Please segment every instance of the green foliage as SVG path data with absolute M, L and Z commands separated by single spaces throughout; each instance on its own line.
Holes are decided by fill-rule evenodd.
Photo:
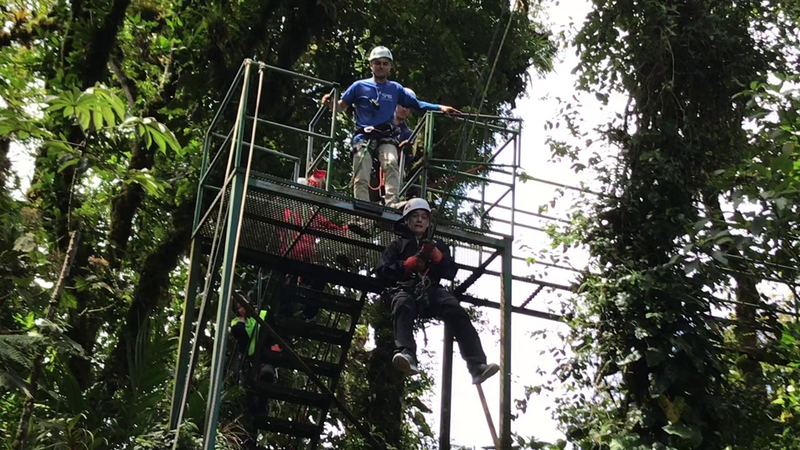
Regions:
M 783 73 L 785 62 L 779 48 L 796 44 L 794 35 L 781 33 L 779 39 L 766 38 L 763 31 L 791 26 L 793 10 L 782 10 L 780 5 L 755 2 L 733 6 L 709 2 L 597 1 L 575 41 L 581 51 L 580 88 L 591 91 L 603 102 L 614 91 L 627 93 L 631 99 L 622 115 L 601 132 L 620 152 L 614 161 L 589 160 L 605 187 L 595 200 L 577 207 L 575 227 L 555 237 L 554 246 L 583 243 L 590 251 L 596 271 L 584 276 L 578 297 L 564 309 L 571 327 L 557 373 L 568 393 L 558 400 L 558 414 L 569 441 L 581 448 L 624 449 L 728 449 L 794 448 L 799 435 L 774 422 L 776 393 L 800 358 L 796 348 L 788 353 L 778 350 L 785 336 L 787 298 L 776 292 L 770 300 L 768 280 L 788 283 L 795 290 L 798 240 L 785 230 L 796 228 L 796 174 L 791 160 L 795 147 L 796 115 L 780 113 L 798 107 L 792 91 L 780 95 L 781 87 L 767 83 L 767 73 Z M 554 156 L 576 160 L 581 152 L 553 141 Z M 566 122 L 574 127 L 576 114 L 565 110 Z M 578 128 L 571 128 L 576 137 L 586 138 Z

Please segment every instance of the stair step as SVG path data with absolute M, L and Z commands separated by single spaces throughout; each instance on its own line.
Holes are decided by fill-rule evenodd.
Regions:
M 313 370 L 315 374 L 331 378 L 339 375 L 339 369 L 337 364 L 304 357 L 300 357 L 302 361 Z M 264 362 L 268 363 L 276 367 L 287 368 L 298 370 L 302 370 L 299 364 L 287 354 L 270 350 L 264 353 Z
M 328 407 L 330 403 L 329 399 L 321 393 L 304 390 L 295 389 L 270 383 L 256 382 L 253 386 L 254 390 L 265 397 L 273 399 L 316 408 Z
M 310 439 L 319 436 L 322 427 L 309 423 L 304 423 L 271 417 L 264 415 L 254 415 L 253 422 L 256 427 L 261 430 L 270 431 L 297 437 Z
M 351 298 L 301 287 L 295 286 L 286 286 L 281 293 L 281 295 L 288 295 L 294 301 L 319 307 L 326 310 L 335 311 L 350 315 L 354 315 L 359 314 L 362 304 L 358 301 Z
M 348 344 L 351 340 L 351 336 L 348 332 L 328 327 L 314 323 L 310 323 L 300 320 L 282 318 L 277 321 L 275 326 L 275 330 L 279 335 L 284 336 L 288 335 L 343 346 Z

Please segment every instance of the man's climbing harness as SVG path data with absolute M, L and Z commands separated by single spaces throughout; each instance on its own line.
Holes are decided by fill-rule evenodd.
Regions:
M 354 157 L 357 157 L 357 161 L 354 165 L 353 173 L 348 188 L 352 187 L 355 182 L 358 170 L 367 154 L 372 158 L 372 168 L 373 172 L 377 170 L 378 186 L 373 186 L 370 182 L 369 189 L 374 191 L 378 191 L 384 186 L 384 173 L 380 163 L 378 148 L 381 144 L 392 144 L 397 148 L 399 144 L 400 128 L 395 125 L 390 123 L 386 123 L 378 126 L 370 126 L 362 128 L 357 128 L 354 135 L 363 134 L 364 140 L 354 145 L 352 150 Z

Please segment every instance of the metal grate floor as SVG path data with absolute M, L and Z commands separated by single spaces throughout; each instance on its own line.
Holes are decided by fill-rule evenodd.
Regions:
M 311 265 L 359 273 L 365 276 L 379 261 L 383 249 L 397 238 L 393 230 L 394 222 L 400 218 L 400 212 L 367 204 L 363 210 L 356 201 L 320 190 L 292 184 L 252 172 L 245 201 L 245 207 L 239 243 L 240 249 L 271 256 L 270 260 L 292 260 Z M 464 272 L 479 267 L 478 252 L 494 252 L 502 243 L 503 236 L 480 230 L 448 224 L 437 229 L 437 237 L 447 242 L 453 250 L 454 256 Z M 228 205 L 230 191 L 228 188 L 199 226 L 198 234 L 209 241 L 214 239 L 219 204 Z

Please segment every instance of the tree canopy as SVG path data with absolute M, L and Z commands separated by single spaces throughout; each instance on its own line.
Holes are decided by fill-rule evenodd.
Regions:
M 797 40 L 796 8 L 779 2 L 639 2 L 598 0 L 574 41 L 580 52 L 580 87 L 606 99 L 611 92 L 623 92 L 629 99 L 625 112 L 601 131 L 606 140 L 618 150 L 617 158 L 593 163 L 604 188 L 601 196 L 575 209 L 574 226 L 555 240 L 564 245 L 584 244 L 590 253 L 597 271 L 585 276 L 574 303 L 565 309 L 572 330 L 566 338 L 574 356 L 563 359 L 558 374 L 572 394 L 560 399 L 558 413 L 568 440 L 583 448 L 635 449 L 666 448 L 795 448 L 799 436 L 792 430 L 797 406 L 785 398 L 797 381 L 796 239 L 786 233 L 796 227 L 796 118 L 797 98 L 793 83 Z
M 392 78 L 414 89 L 420 98 L 463 108 L 480 85 L 494 31 L 509 17 L 509 2 L 468 0 L 340 1 L 43 0 L 0 4 L 4 26 L 0 32 L 0 437 L 7 448 L 165 448 L 172 443 L 167 428 L 169 401 L 203 137 L 242 61 L 247 57 L 346 85 L 369 74 L 365 57 L 375 44 L 391 47 L 396 61 Z M 580 129 L 581 105 L 568 104 L 561 119 L 578 138 L 598 132 L 614 156 L 587 158 L 601 185 L 600 194 L 572 207 L 571 226 L 551 232 L 554 247 L 585 247 L 592 259 L 563 315 L 569 327 L 553 381 L 564 385 L 555 413 L 566 440 L 552 445 L 519 436 L 524 448 L 637 449 L 791 449 L 800 447 L 800 339 L 798 286 L 800 199 L 800 102 L 797 85 L 800 8 L 791 1 L 596 0 L 572 42 L 580 55 L 578 88 L 606 101 L 611 93 L 622 93 L 629 101 L 616 119 L 595 131 Z M 380 436 L 397 448 L 433 447 L 433 432 L 423 418 L 429 374 L 405 384 L 390 368 L 392 341 L 387 310 L 376 303 L 367 308 L 339 392 Z M 531 74 L 549 71 L 556 53 L 555 38 L 543 23 L 539 2 L 521 1 L 481 111 L 507 115 L 526 91 Z M 262 107 L 275 120 L 299 126 L 314 113 L 322 92 L 301 90 L 282 77 L 267 78 Z M 199 448 L 208 357 L 199 360 L 179 447 Z M 240 392 L 232 389 L 220 417 L 220 447 L 237 448 Z M 9 157 L 14 147 L 29 151 L 33 165 L 31 187 L 23 193 Z M 359 436 L 346 431 L 323 437 L 334 448 L 365 448 Z M 585 161 L 590 149 L 553 143 L 554 157 Z M 276 132 L 271 143 L 302 156 L 293 138 Z M 201 355 L 210 354 L 211 339 L 200 337 Z M 377 348 L 365 350 L 369 323 Z
M 0 393 L 0 436 L 10 448 L 166 448 L 169 393 L 186 268 L 203 135 L 245 57 L 346 85 L 368 75 L 365 57 L 373 45 L 391 46 L 397 62 L 393 78 L 414 88 L 421 98 L 463 107 L 463 99 L 478 88 L 480 73 L 489 58 L 488 45 L 501 17 L 508 18 L 508 4 L 477 1 L 259 1 L 81 0 L 58 2 L 45 0 L 0 5 L 5 26 L 0 35 L 0 203 Z M 484 113 L 508 112 L 529 81 L 529 69 L 547 71 L 555 49 L 548 30 L 538 21 L 535 7 L 514 15 L 507 45 L 488 91 Z M 319 92 L 298 92 L 284 78 L 268 78 L 261 107 L 283 123 L 299 123 L 318 107 Z M 409 449 L 431 434 L 411 431 L 427 427 L 418 412 L 421 402 L 378 418 L 379 406 L 370 404 L 354 380 L 351 394 L 362 410 L 375 412 L 375 427 Z M 33 154 L 33 181 L 26 193 L 17 193 L 18 178 L 9 165 L 10 146 L 19 145 Z M 235 448 L 236 414 L 223 415 L 221 443 Z M 202 430 L 187 425 L 180 441 L 186 449 L 198 446 Z M 354 358 L 349 377 L 367 370 L 367 362 Z M 356 437 L 328 436 L 340 446 L 358 444 Z M 201 425 L 202 411 L 191 407 L 190 419 Z M 274 136 L 275 144 L 295 148 L 280 135 Z M 196 382 L 202 385 L 204 361 L 200 361 Z M 409 398 L 431 387 L 423 382 Z M 210 350 L 211 342 L 200 342 L 202 349 Z

